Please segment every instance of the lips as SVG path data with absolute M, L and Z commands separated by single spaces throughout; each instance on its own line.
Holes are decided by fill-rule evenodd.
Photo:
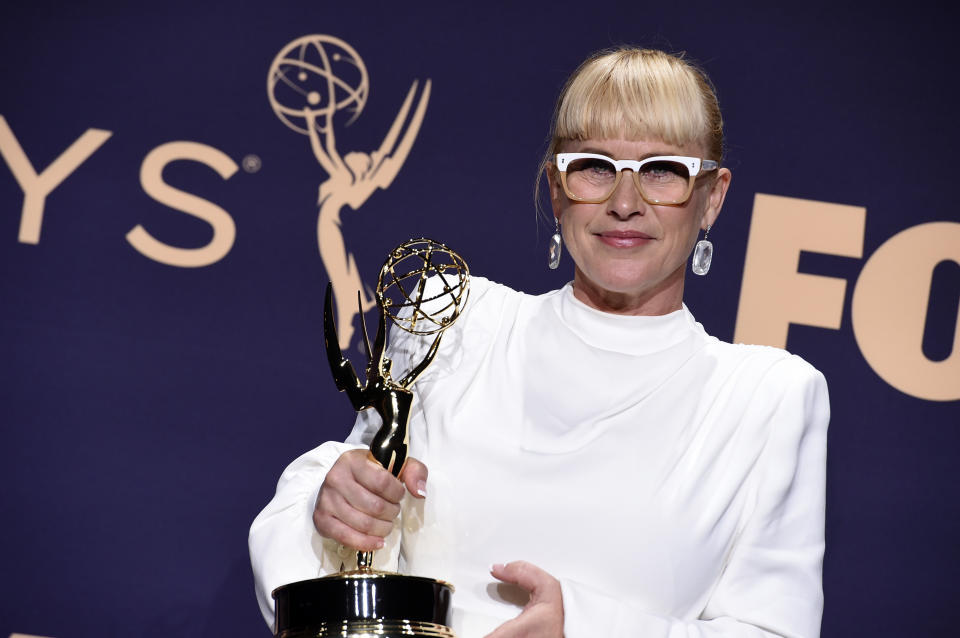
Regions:
M 631 230 L 609 230 L 596 233 L 594 234 L 605 244 L 613 247 L 622 248 L 629 248 L 644 245 L 654 240 L 653 237 L 643 232 Z

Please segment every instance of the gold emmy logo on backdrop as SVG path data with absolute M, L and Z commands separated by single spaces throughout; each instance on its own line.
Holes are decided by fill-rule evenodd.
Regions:
M 407 241 L 391 251 L 380 272 L 374 298 L 379 314 L 377 333 L 371 347 L 361 311 L 361 326 L 367 358 L 366 381 L 362 384 L 349 360 L 342 355 L 332 308 L 333 284 L 328 284 L 324 308 L 324 338 L 328 359 L 337 388 L 346 393 L 357 412 L 372 408 L 380 415 L 381 425 L 370 445 L 370 457 L 398 477 L 407 458 L 408 426 L 414 395 L 409 388 L 433 361 L 444 332 L 460 316 L 469 295 L 469 271 L 464 259 L 441 243 L 422 238 Z M 276 634 L 282 638 L 321 638 L 337 636 L 351 638 L 400 638 L 404 636 L 455 638 L 448 625 L 452 585 L 436 579 L 373 570 L 373 552 L 357 552 L 357 569 L 321 578 L 283 585 L 272 592 L 276 603 Z M 435 336 L 421 361 L 413 363 L 400 379 L 393 379 L 392 361 L 385 356 L 387 318 L 412 335 Z
M 357 312 L 351 298 L 353 290 L 360 290 L 360 314 L 374 307 L 373 293 L 360 279 L 353 254 L 347 248 L 341 228 L 341 210 L 346 206 L 357 211 L 378 188 L 388 188 L 405 162 L 421 126 L 430 96 L 431 83 L 428 78 L 410 116 L 419 83 L 413 82 L 400 109 L 379 148 L 369 153 L 354 151 L 341 156 L 336 146 L 336 114 L 342 110 L 351 113 L 347 125 L 356 120 L 366 104 L 369 91 L 369 78 L 363 61 L 354 49 L 344 41 L 330 35 L 309 35 L 297 39 L 285 46 L 275 58 L 268 73 L 267 90 L 270 103 L 276 115 L 289 128 L 308 137 L 316 159 L 328 176 L 319 188 L 317 234 L 320 255 L 336 294 L 340 347 L 349 348 L 354 331 L 353 322 Z

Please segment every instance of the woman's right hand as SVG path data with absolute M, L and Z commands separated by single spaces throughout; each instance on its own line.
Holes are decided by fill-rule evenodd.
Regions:
M 425 465 L 409 456 L 398 480 L 369 456 L 369 450 L 359 449 L 343 453 L 327 474 L 318 494 L 313 515 L 314 525 L 320 534 L 355 550 L 372 551 L 383 547 L 385 538 L 392 529 L 394 520 L 400 512 L 400 503 L 406 490 L 419 499 L 425 497 L 427 469 Z

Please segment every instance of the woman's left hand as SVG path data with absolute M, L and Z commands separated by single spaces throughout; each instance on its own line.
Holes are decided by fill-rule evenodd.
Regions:
M 517 585 L 530 592 L 530 599 L 519 616 L 503 624 L 485 638 L 562 638 L 564 617 L 562 597 L 560 582 L 544 570 L 526 561 L 516 561 L 503 565 L 494 565 L 491 570 L 491 574 L 501 581 Z

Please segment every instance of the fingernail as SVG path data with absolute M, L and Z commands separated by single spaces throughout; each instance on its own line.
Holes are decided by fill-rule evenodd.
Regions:
M 385 545 L 385 541 L 384 539 L 380 539 L 377 543 L 377 547 L 378 549 L 382 549 Z
M 422 480 L 417 482 L 417 494 L 424 498 L 427 496 L 426 485 L 425 481 Z
M 491 573 L 495 571 L 497 568 L 501 568 L 501 569 L 505 566 L 502 564 L 491 564 L 490 569 Z

